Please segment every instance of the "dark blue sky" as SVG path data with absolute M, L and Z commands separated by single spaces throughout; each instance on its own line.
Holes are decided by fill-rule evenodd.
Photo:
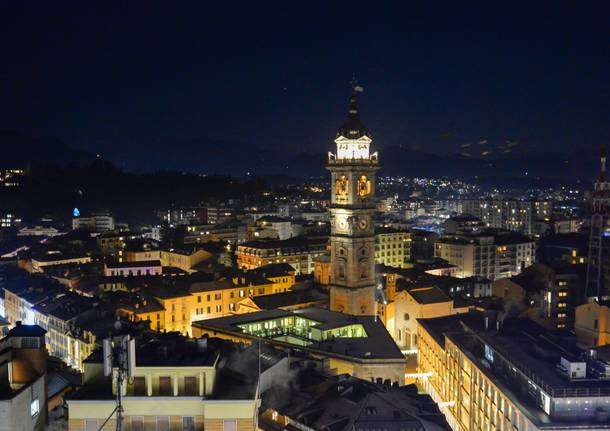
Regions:
M 69 145 L 97 152 L 133 168 L 161 168 L 169 152 L 174 163 L 209 156 L 217 143 L 292 152 L 320 152 L 330 147 L 335 131 L 346 114 L 351 74 L 355 71 L 366 90 L 360 102 L 363 119 L 375 136 L 377 146 L 404 145 L 440 153 L 456 153 L 501 145 L 508 140 L 521 142 L 510 151 L 591 149 L 610 141 L 610 2 L 605 1 L 449 2 L 400 2 L 400 8 L 383 2 L 167 2 L 0 1 L 0 127 L 37 135 L 55 135 Z

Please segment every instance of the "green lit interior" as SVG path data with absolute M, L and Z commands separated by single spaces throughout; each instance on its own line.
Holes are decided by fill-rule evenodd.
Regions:
M 237 326 L 245 333 L 259 337 L 272 339 L 286 342 L 297 345 L 306 346 L 316 342 L 334 338 L 364 338 L 368 336 L 362 324 L 353 324 L 327 329 L 323 329 L 319 328 L 320 322 L 308 319 L 298 316 L 289 316 L 280 318 L 242 324 Z

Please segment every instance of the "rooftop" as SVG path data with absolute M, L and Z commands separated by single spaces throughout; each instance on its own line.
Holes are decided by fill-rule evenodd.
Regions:
M 426 431 L 451 429 L 436 404 L 428 395 L 418 394 L 417 388 L 413 385 L 400 387 L 370 382 L 345 375 L 327 377 L 311 369 L 304 368 L 294 371 L 296 383 L 293 388 L 276 386 L 263 393 L 261 411 L 273 410 L 312 429 L 343 431 L 383 429 L 387 431 L 416 430 Z M 259 426 L 265 430 L 273 430 L 276 425 L 264 415 Z
M 404 360 L 404 357 L 380 320 L 376 319 L 372 316 L 353 316 L 316 307 L 309 307 L 291 311 L 273 309 L 194 322 L 193 326 L 209 331 L 233 334 L 249 339 L 266 338 L 278 345 L 295 346 L 331 356 L 355 358 L 359 360 Z M 301 326 L 294 323 L 300 318 Z M 265 323 L 273 321 L 277 322 L 272 324 Z
M 311 246 L 319 246 L 321 245 L 326 246 L 328 239 L 327 237 L 318 237 L 310 238 L 300 236 L 302 237 L 295 237 L 284 240 L 272 240 L 264 241 L 262 240 L 245 242 L 239 245 L 239 247 L 266 249 L 271 249 L 278 248 L 282 249 L 291 248 L 307 248 Z
M 251 300 L 259 307 L 264 310 L 293 306 L 300 304 L 305 304 L 322 301 L 328 301 L 330 295 L 313 288 L 301 289 L 275 294 L 252 297 Z
M 418 288 L 408 290 L 409 295 L 410 295 L 420 304 L 431 304 L 447 302 L 451 302 L 453 300 L 445 294 L 442 290 L 435 286 L 430 287 Z
M 566 332 L 550 331 L 527 319 L 506 317 L 503 320 L 500 313 L 498 319 L 489 313 L 470 313 L 431 319 L 418 319 L 419 324 L 443 347 L 447 338 L 453 343 L 510 397 L 518 403 L 534 423 L 556 424 L 558 420 L 553 420 L 535 403 L 528 397 L 523 395 L 522 386 L 524 381 L 528 381 L 552 398 L 593 397 L 606 397 L 610 395 L 610 380 L 600 378 L 588 373 L 584 378 L 569 378 L 559 371 L 558 365 L 562 357 L 571 362 L 585 362 L 585 352 L 577 347 L 573 335 Z M 514 374 L 507 375 L 504 370 L 505 364 L 513 368 Z M 485 316 L 490 323 L 486 329 Z M 499 330 L 496 322 L 500 321 Z M 489 359 L 490 351 L 493 359 Z

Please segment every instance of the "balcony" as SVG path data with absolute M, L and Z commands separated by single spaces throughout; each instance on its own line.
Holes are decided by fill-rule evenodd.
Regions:
M 379 162 L 378 153 L 376 152 L 372 154 L 368 157 L 362 158 L 337 158 L 336 154 L 329 152 L 328 157 L 327 166 L 336 166 L 363 165 L 378 166 Z

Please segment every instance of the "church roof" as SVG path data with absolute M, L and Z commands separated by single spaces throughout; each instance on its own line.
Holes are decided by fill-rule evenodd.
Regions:
M 358 139 L 365 136 L 372 138 L 370 131 L 365 127 L 360 118 L 357 107 L 356 88 L 358 87 L 354 87 L 354 90 L 350 99 L 350 107 L 347 118 L 343 124 L 339 129 L 336 136 L 337 138 L 341 136 L 348 139 Z

